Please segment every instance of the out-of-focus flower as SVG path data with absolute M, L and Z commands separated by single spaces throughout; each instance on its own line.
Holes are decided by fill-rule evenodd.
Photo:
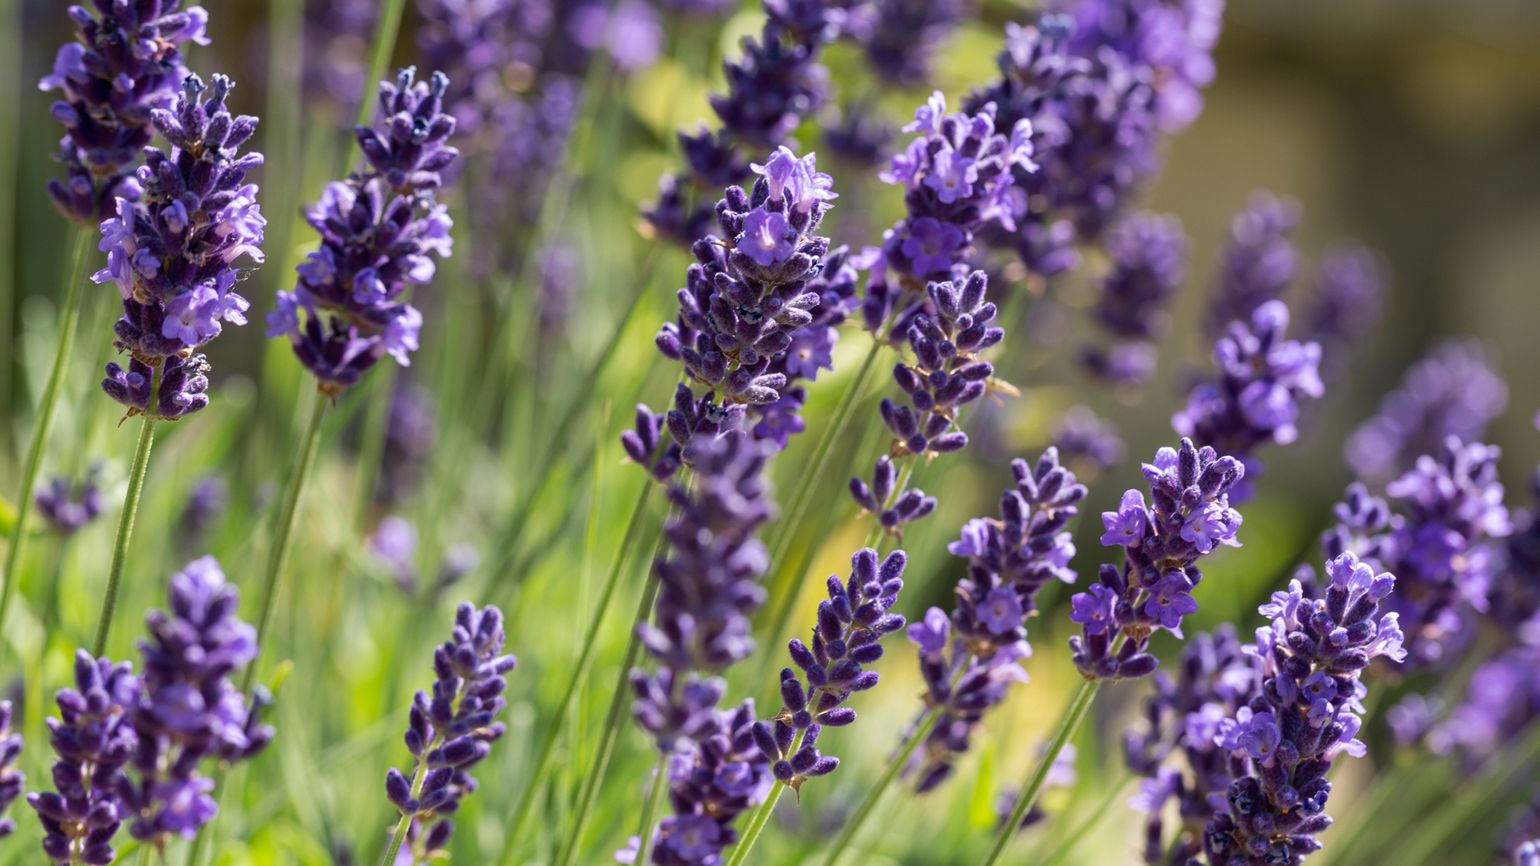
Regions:
M 100 465 L 93 465 L 83 479 L 76 485 L 67 477 L 56 477 L 37 491 L 34 500 L 39 512 L 53 531 L 64 536 L 72 535 L 96 519 L 104 508 L 99 484 Z
M 1219 336 L 1233 321 L 1251 321 L 1255 311 L 1270 301 L 1278 300 L 1293 280 L 1299 267 L 1299 254 L 1290 240 L 1302 217 L 1298 203 L 1291 199 L 1281 199 L 1265 191 L 1254 192 L 1247 206 L 1232 217 L 1228 237 L 1220 255 L 1218 281 L 1209 310 L 1207 324 L 1210 335 Z
M 1334 376 L 1343 372 L 1356 345 L 1378 324 L 1389 284 L 1388 266 L 1381 256 L 1366 247 L 1351 245 L 1337 248 L 1323 257 L 1316 267 L 1315 290 L 1305 314 L 1306 333 L 1322 345 L 1324 372 Z
M 1124 219 L 1107 234 L 1106 247 L 1112 264 L 1100 283 L 1100 293 L 1092 314 L 1113 339 L 1113 345 L 1087 347 L 1082 359 L 1092 373 L 1116 385 L 1139 385 L 1155 371 L 1155 343 L 1166 331 L 1165 305 L 1184 280 L 1188 243 L 1179 221 L 1172 217 L 1139 212 Z
M 209 474 L 198 480 L 194 485 L 183 508 L 177 524 L 178 543 L 183 550 L 202 549 L 205 538 L 223 516 L 228 506 L 228 487 L 219 475 Z
M 1096 415 L 1088 406 L 1076 405 L 1063 413 L 1052 436 L 1052 443 L 1059 453 L 1064 463 L 1079 476 L 1090 478 L 1121 462 L 1125 452 L 1124 443 L 1112 423 Z
M 1109 50 L 1136 66 L 1149 70 L 1154 85 L 1156 114 L 1164 131 L 1177 132 L 1191 124 L 1202 111 L 1202 90 L 1212 83 L 1216 71 L 1213 56 L 1222 28 L 1225 0 L 1090 0 L 1064 5 L 1073 14 L 1072 49 L 1087 58 Z
M 885 80 L 900 87 L 911 87 L 925 83 L 931 76 L 934 56 L 953 31 L 971 12 L 972 0 L 874 0 L 851 20 L 851 35 L 863 48 L 874 71 Z

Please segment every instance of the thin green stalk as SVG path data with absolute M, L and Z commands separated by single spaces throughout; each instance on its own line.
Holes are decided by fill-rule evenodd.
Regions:
M 1110 807 L 1114 800 L 1123 793 L 1124 788 L 1134 775 L 1126 770 L 1114 784 L 1110 785 L 1105 796 L 1092 808 L 1081 822 L 1065 839 L 1042 860 L 1044 866 L 1056 866 L 1067 859 L 1085 838 L 1111 811 Z
M 1036 802 L 1046 782 L 1047 777 L 1058 756 L 1085 718 L 1104 680 L 1088 680 L 1083 681 L 1069 704 L 1045 750 L 1035 765 L 1026 785 L 1018 796 L 1009 817 L 1002 826 L 981 866 L 994 866 L 999 860 L 1027 813 Z
M 668 789 L 668 774 L 669 754 L 663 754 L 659 758 L 649 796 L 645 805 L 640 828 L 638 851 L 634 863 L 644 865 L 649 863 L 653 839 L 653 829 L 663 796 Z
M 510 865 L 526 821 L 551 769 L 556 744 L 570 715 L 570 710 L 591 667 L 602 626 L 632 548 L 641 536 L 641 528 L 645 524 L 646 504 L 657 485 L 649 478 L 644 485 L 625 531 L 621 544 L 601 592 L 598 607 L 591 618 L 577 664 L 561 700 L 553 714 L 553 722 L 538 752 L 533 771 L 526 783 L 525 790 L 509 820 L 504 825 L 507 829 L 503 850 L 495 862 Z
M 734 847 L 726 866 L 742 866 L 772 816 L 778 801 L 789 785 L 780 781 L 776 781 L 765 801 L 757 807 L 739 842 Z M 787 754 L 795 754 L 799 751 L 807 730 L 799 730 Z
M 116 534 L 105 594 L 93 645 L 93 655 L 99 657 L 104 654 L 120 592 L 123 572 L 152 448 L 157 418 L 146 413 L 143 418 L 140 435 L 131 467 L 125 499 Z M 157 370 L 151 392 L 158 390 L 159 370 Z
M 33 503 L 33 496 L 65 369 L 71 354 L 81 303 L 81 285 L 84 281 L 85 258 L 94 234 L 88 228 L 78 227 L 73 240 L 64 304 L 61 310 L 59 335 L 54 361 L 47 381 L 29 445 L 21 485 L 17 495 L 17 513 L 6 557 L 5 571 L 0 574 L 0 629 L 4 628 L 7 614 L 19 581 L 18 569 L 26 535 L 26 521 Z
M 329 397 L 316 393 L 297 462 L 287 483 L 280 510 L 276 516 L 273 539 L 269 548 L 262 586 L 259 613 L 256 623 L 257 655 L 247 667 L 243 676 L 242 691 L 249 691 L 256 677 L 261 653 L 265 646 L 265 637 L 270 627 L 280 583 L 292 544 L 292 533 L 298 513 L 298 506 L 313 465 L 318 446 L 322 424 L 330 403 Z

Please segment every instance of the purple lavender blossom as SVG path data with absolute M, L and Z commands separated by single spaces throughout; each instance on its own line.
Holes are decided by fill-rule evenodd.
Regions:
M 1398 581 L 1389 573 L 1379 573 L 1348 551 L 1327 562 L 1328 583 L 1323 598 L 1307 598 L 1298 579 L 1258 610 L 1272 620 L 1270 627 L 1258 629 L 1256 645 L 1246 650 L 1256 658 L 1260 675 L 1247 703 L 1220 724 L 1213 741 L 1233 756 L 1232 781 L 1205 830 L 1204 849 L 1213 866 L 1295 866 L 1322 845 L 1315 837 L 1332 823 L 1324 811 L 1332 787 L 1327 777 L 1335 758 L 1343 753 L 1361 758 L 1367 747 L 1355 737 L 1362 726 L 1364 687 L 1358 678 L 1373 659 L 1383 656 L 1398 662 L 1406 657 L 1396 613 L 1376 614 Z
M 968 17 L 972 4 L 969 0 L 873 0 L 851 24 L 852 36 L 862 47 L 873 70 L 886 82 L 901 87 L 912 87 L 925 83 L 931 76 L 934 56 L 956 27 Z
M 462 799 L 477 788 L 469 771 L 489 754 L 492 744 L 506 732 L 504 724 L 495 720 L 505 706 L 506 674 L 517 665 L 514 656 L 502 654 L 505 638 L 501 610 L 490 605 L 479 611 L 467 602 L 458 607 L 450 639 L 434 650 L 435 681 L 431 692 L 416 692 L 404 740 L 415 766 L 410 777 L 392 767 L 384 779 L 387 796 L 410 827 L 416 827 L 409 850 L 414 862 L 425 862 L 444 850 L 453 831 L 453 822 L 447 817 L 457 810 Z
M 1522 646 L 1509 648 L 1479 666 L 1472 675 L 1460 703 L 1427 733 L 1427 743 L 1439 754 L 1458 753 L 1468 766 L 1477 767 L 1493 759 L 1518 738 L 1535 718 L 1540 718 L 1540 677 L 1535 676 L 1540 667 L 1540 645 Z
M 239 598 L 211 556 L 191 562 L 171 579 L 169 611 L 154 611 L 145 618 L 150 640 L 141 642 L 142 692 L 129 717 L 139 739 L 131 761 L 133 780 L 121 784 L 120 791 L 134 838 L 161 847 L 172 835 L 191 838 L 218 813 L 211 794 L 215 782 L 198 771 L 204 759 L 233 762 L 254 756 L 272 740 L 273 730 L 258 721 L 267 698 L 260 694 L 251 704 L 229 678 L 256 658 L 256 631 L 234 615 Z
M 1140 490 L 1126 490 L 1117 511 L 1103 512 L 1103 546 L 1124 548 L 1123 566 L 1102 565 L 1097 583 L 1073 597 L 1071 620 L 1082 625 L 1084 634 L 1069 639 L 1076 665 L 1087 679 L 1140 678 L 1153 672 L 1160 662 L 1146 651 L 1151 634 L 1161 627 L 1181 637 L 1181 620 L 1198 609 L 1191 592 L 1203 578 L 1196 561 L 1222 546 L 1239 546 L 1237 535 L 1243 517 L 1230 506 L 1229 492 L 1245 474 L 1243 462 L 1232 456 L 1220 456 L 1210 445 L 1199 449 L 1184 437 L 1178 449 L 1162 448 L 1142 469 L 1150 488 L 1151 504 L 1147 506 Z
M 1250 479 L 1234 497 L 1240 502 L 1250 498 L 1250 489 L 1262 466 L 1255 458 L 1256 449 L 1267 443 L 1290 444 L 1298 437 L 1297 424 L 1305 397 L 1319 399 L 1325 391 L 1319 375 L 1320 345 L 1285 339 L 1290 316 L 1282 301 L 1269 301 L 1254 310 L 1248 324 L 1234 321 L 1217 343 L 1212 357 L 1220 375 L 1216 381 L 1198 383 L 1191 392 L 1187 406 L 1172 418 L 1175 431 L 1245 461 Z
M 1114 424 L 1098 416 L 1088 407 L 1077 404 L 1062 414 L 1052 438 L 1052 443 L 1062 457 L 1063 461 L 1077 476 L 1091 478 L 1121 462 L 1124 456 L 1125 446 Z
M 16 766 L 23 749 L 23 738 L 12 729 L 13 709 L 10 701 L 0 701 L 0 840 L 6 837 L 15 831 L 15 823 L 4 815 L 21 792 L 26 779 Z
M 1218 336 L 1234 321 L 1250 321 L 1255 311 L 1267 302 L 1279 299 L 1294 278 L 1299 265 L 1299 255 L 1290 240 L 1300 221 L 1300 207 L 1293 199 L 1280 199 L 1265 191 L 1254 192 L 1247 206 L 1232 218 L 1227 241 L 1220 254 L 1218 283 L 1209 312 L 1208 329 L 1211 335 Z
M 1367 482 L 1383 482 L 1411 468 L 1418 456 L 1434 451 L 1451 435 L 1467 442 L 1483 438 L 1489 423 L 1507 407 L 1508 389 L 1483 347 L 1475 341 L 1451 341 L 1439 345 L 1406 373 L 1400 388 L 1383 398 L 1377 414 L 1351 434 L 1345 446 L 1346 459 L 1358 477 Z
M 639 725 L 655 738 L 662 753 L 672 753 L 699 731 L 715 729 L 718 703 L 726 687 L 720 679 L 701 677 L 701 672 L 715 673 L 747 657 L 754 650 L 750 617 L 766 598 L 759 583 L 769 565 L 765 549 L 755 534 L 774 512 L 762 473 L 771 448 L 738 430 L 706 442 L 697 453 L 693 489 L 675 484 L 669 492 L 675 510 L 664 531 L 668 551 L 653 565 L 660 586 L 652 621 L 639 626 L 640 642 L 659 668 L 654 675 L 638 668 L 630 675 L 636 696 L 632 712 Z
M 130 168 L 140 161 L 153 136 L 154 112 L 171 106 L 187 74 L 179 48 L 188 41 L 207 46 L 207 11 L 199 5 L 182 9 L 180 0 L 93 0 L 97 15 L 78 5 L 67 8 L 77 27 L 76 39 L 59 48 L 52 72 L 38 83 L 41 91 L 60 90 L 62 98 L 54 103 L 50 112 L 66 129 L 57 158 L 66 168 L 68 179 L 50 181 L 49 193 L 63 214 L 81 226 L 94 225 L 121 210 L 118 200 L 137 200 L 143 178 L 136 178 Z
M 122 822 L 133 814 L 120 793 L 129 783 L 123 769 L 138 749 L 138 737 L 129 721 L 129 714 L 140 701 L 140 684 L 128 662 L 116 665 L 77 650 L 74 668 L 75 687 L 62 689 L 57 693 L 58 717 L 47 719 L 51 747 L 57 756 L 51 773 L 57 791 L 28 794 L 27 802 L 37 813 L 45 834 L 42 846 L 45 855 L 55 863 L 106 866 L 117 857 L 111 843 Z
M 445 143 L 455 130 L 455 120 L 440 109 L 448 78 L 436 73 L 431 83 L 415 81 L 415 69 L 406 68 L 391 82 L 382 82 L 379 95 L 380 115 L 374 127 L 357 127 L 356 135 L 369 169 L 328 186 L 320 202 L 307 210 L 307 220 L 321 236 L 321 246 L 298 267 L 298 281 L 293 292 L 279 291 L 276 310 L 268 316 L 268 337 L 287 336 L 300 362 L 318 378 L 321 391 L 335 398 L 352 386 L 387 353 L 404 367 L 417 347 L 422 314 L 404 299 L 410 288 L 430 283 L 435 273 L 433 253 L 446 259 L 452 250 L 451 219 L 434 194 L 443 182 L 441 173 L 459 154 Z
M 418 575 L 415 563 L 418 541 L 417 529 L 408 520 L 396 515 L 389 515 L 380 520 L 367 542 L 368 550 L 391 577 L 399 588 L 408 593 L 414 592 L 418 583 Z
M 1323 370 L 1331 375 L 1338 375 L 1344 372 L 1353 349 L 1379 322 L 1389 281 L 1388 267 L 1382 257 L 1366 247 L 1350 245 L 1337 248 L 1323 256 L 1316 268 L 1315 289 L 1305 316 L 1306 332 L 1323 347 Z
M 844 315 L 843 304 L 814 317 L 834 281 L 853 284 L 854 276 L 846 276 L 840 258 L 826 279 L 818 279 L 828 269 L 829 239 L 815 234 L 834 194 L 830 176 L 818 171 L 813 153 L 801 158 L 782 147 L 753 170 L 760 176 L 751 193 L 730 186 L 716 209 L 722 237 L 708 236 L 697 241 L 675 321 L 664 324 L 655 341 L 663 356 L 681 363 L 689 380 L 709 390 L 699 397 L 690 383 L 679 384 L 673 409 L 665 417 L 672 444 L 660 447 L 656 413 L 639 406 L 637 428 L 621 436 L 629 458 L 648 468 L 654 477 L 667 478 L 658 468 L 692 462 L 696 440 L 763 421 L 772 422 L 755 428 L 755 434 L 781 443 L 793 431 L 782 416 L 791 374 L 811 379 L 817 346 L 804 358 L 796 341 L 832 337 L 827 330 Z M 815 324 L 823 331 L 803 333 Z
M 1089 371 L 1114 385 L 1127 386 L 1142 384 L 1155 372 L 1155 342 L 1165 333 L 1167 325 L 1164 307 L 1184 280 L 1188 241 L 1177 218 L 1149 213 L 1136 213 L 1124 219 L 1108 233 L 1105 245 L 1112 264 L 1100 283 L 1100 293 L 1093 311 L 1096 319 L 1114 342 L 1109 346 L 1087 347 L 1082 359 Z
M 189 75 L 171 108 L 151 111 L 154 126 L 171 146 L 169 152 L 154 147 L 144 150 L 145 164 L 135 172 L 140 193 L 136 201 L 118 197 L 115 216 L 102 222 L 99 249 L 107 254 L 107 266 L 92 276 L 95 283 L 116 282 L 122 296 L 124 315 L 114 326 L 116 348 L 132 356 L 127 370 L 109 362 L 102 387 L 109 396 L 128 407 L 129 415 L 145 414 L 163 420 L 176 420 L 207 406 L 208 364 L 198 348 L 219 335 L 225 322 L 243 326 L 249 303 L 233 289 L 246 272 L 236 264 L 245 257 L 259 264 L 265 259 L 260 247 L 266 222 L 257 203 L 257 185 L 245 182 L 246 174 L 264 163 L 261 153 L 238 154 L 238 149 L 256 132 L 256 117 L 231 115 L 225 103 L 234 82 L 216 74 L 209 89 L 196 75 Z
M 1216 71 L 1212 54 L 1221 34 L 1224 0 L 1090 0 L 1064 5 L 1074 12 L 1072 50 L 1089 58 L 1110 50 L 1134 65 L 1148 70 L 1155 85 L 1155 110 L 1164 132 L 1179 132 L 1195 120 L 1203 108 L 1202 90 L 1212 83 Z
M 663 28 L 651 6 L 643 0 L 617 0 L 613 3 L 597 2 L 579 6 L 568 18 L 568 33 L 577 44 L 589 52 L 605 52 L 620 71 L 630 73 L 649 67 L 656 62 L 661 52 L 664 34 Z
M 1521 843 L 1514 851 L 1514 866 L 1540 866 L 1540 839 L 1532 839 Z
M 63 536 L 72 535 L 96 519 L 104 508 L 99 484 L 101 470 L 99 465 L 94 464 L 82 480 L 77 484 L 65 477 L 56 477 L 37 491 L 34 500 L 39 512 L 53 532 Z
M 753 725 L 753 739 L 770 764 L 775 780 L 797 791 L 808 779 L 826 775 L 837 769 L 839 759 L 821 754 L 816 745 L 824 727 L 844 727 L 856 721 L 856 711 L 844 705 L 853 694 L 875 688 L 880 675 L 863 668 L 882 658 L 881 638 L 905 627 L 904 617 L 889 612 L 903 586 L 902 574 L 908 558 L 903 551 L 894 551 L 879 563 L 876 550 L 865 548 L 853 555 L 851 577 L 842 583 L 837 575 L 828 578 L 828 600 L 821 602 L 810 646 L 795 638 L 788 643 L 789 654 L 802 673 L 801 679 L 790 667 L 782 670 L 780 679 L 783 708 L 773 719 Z
M 1520 641 L 1540 647 L 1540 468 L 1529 479 L 1530 507 L 1514 511 L 1513 518 L 1514 529 L 1505 542 L 1501 566 L 1497 568 L 1497 582 L 1491 593 L 1490 614 L 1503 628 L 1519 636 Z
M 968 561 L 968 573 L 956 586 L 957 602 L 949 617 L 937 608 L 930 608 L 922 622 L 909 626 L 908 635 L 919 647 L 920 670 L 927 686 L 926 707 L 943 715 L 917 757 L 916 791 L 923 793 L 936 787 L 950 774 L 956 758 L 965 752 L 988 710 L 1002 702 L 1011 683 L 1026 679 L 1019 662 L 1030 655 L 1025 621 L 1036 611 L 1035 596 L 1051 579 L 1073 584 L 1076 574 L 1068 566 L 1076 551 L 1066 525 L 1076 516 L 1087 491 L 1070 471 L 1059 465 L 1057 451 L 1049 447 L 1033 467 L 1019 459 L 1012 462 L 1014 485 L 1001 496 L 999 518 L 970 519 L 948 551 Z
M 443 99 L 443 111 L 455 117 L 457 134 L 479 145 L 495 145 L 482 137 L 494 131 L 486 126 L 498 102 L 508 98 L 510 89 L 523 90 L 535 77 L 542 60 L 543 45 L 550 41 L 555 23 L 554 11 L 546 0 L 416 0 L 423 23 L 417 32 L 417 45 L 427 67 L 442 71 L 451 81 Z

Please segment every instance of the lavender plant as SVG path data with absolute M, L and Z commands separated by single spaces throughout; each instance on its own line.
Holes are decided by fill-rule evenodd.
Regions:
M 1076 405 L 1062 414 L 1052 437 L 1052 443 L 1061 456 L 1065 465 L 1081 478 L 1091 478 L 1122 462 L 1126 447 L 1115 426 L 1084 405 Z
M 4 815 L 10 806 L 21 793 L 25 782 L 24 775 L 16 768 L 23 749 L 23 738 L 12 729 L 13 715 L 13 706 L 11 701 L 0 701 L 0 840 L 14 833 L 15 823 Z
M 1153 374 L 1155 365 L 1155 342 L 1164 334 L 1167 325 L 1164 307 L 1185 278 L 1188 241 L 1175 217 L 1139 212 L 1124 219 L 1107 234 L 1106 245 L 1111 264 L 1100 285 L 1100 290 L 1093 316 L 1113 340 L 1112 346 L 1093 346 L 1086 349 L 1081 359 L 1089 371 L 1113 384 L 1123 386 L 1140 385 Z
M 94 521 L 104 509 L 99 485 L 100 465 L 94 465 L 78 483 L 62 476 L 54 478 L 35 493 L 34 500 L 37 508 L 51 530 L 62 536 L 72 535 Z
M 1210 335 L 1217 336 L 1226 330 L 1231 322 L 1251 320 L 1255 312 L 1266 303 L 1280 298 L 1294 278 L 1299 266 L 1299 254 L 1290 240 L 1300 221 L 1300 207 L 1293 199 L 1280 199 L 1265 191 L 1256 191 L 1246 207 L 1233 216 L 1225 246 L 1221 250 L 1217 283 L 1207 322 Z
M 897 86 L 907 87 L 925 83 L 930 78 L 934 57 L 955 29 L 972 12 L 970 0 L 875 0 L 868 6 L 857 11 L 850 24 L 851 35 L 862 47 L 872 68 L 880 78 Z

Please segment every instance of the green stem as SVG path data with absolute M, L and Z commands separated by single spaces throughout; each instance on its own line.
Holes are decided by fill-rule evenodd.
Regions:
M 764 802 L 757 807 L 739 842 L 734 847 L 726 866 L 742 866 L 769 821 L 780 798 L 788 786 L 785 782 L 776 781 Z M 799 751 L 806 734 L 806 730 L 799 730 L 794 741 L 786 754 L 793 755 Z
M 302 441 L 299 457 L 287 484 L 268 553 L 262 588 L 259 614 L 256 624 L 257 654 L 247 666 L 242 680 L 242 692 L 249 691 L 256 677 L 261 655 L 266 643 L 265 638 L 270 627 L 281 580 L 292 544 L 292 533 L 298 513 L 298 506 L 316 455 L 323 420 L 331 401 L 319 393 L 315 396 L 308 425 Z
M 374 89 L 383 80 L 395 46 L 405 6 L 405 0 L 383 0 L 383 7 L 374 32 L 369 70 L 364 85 L 365 89 L 360 101 L 356 121 L 359 126 L 368 125 L 374 113 L 376 105 L 373 99 Z
M 634 863 L 644 866 L 650 862 L 649 858 L 653 840 L 653 828 L 664 793 L 669 789 L 668 778 L 669 755 L 665 753 L 660 757 L 653 780 L 651 792 L 645 805 L 640 829 L 638 850 Z
M 17 513 L 6 557 L 5 571 L 0 576 L 4 588 L 0 590 L 0 629 L 4 628 L 5 620 L 19 581 L 18 569 L 25 538 L 25 525 L 33 503 L 33 496 L 64 373 L 72 348 L 81 305 L 81 294 L 86 256 L 94 232 L 80 226 L 76 230 L 71 253 L 71 263 L 66 280 L 64 305 L 61 310 L 59 335 L 54 361 L 47 381 L 29 445 L 21 486 L 17 495 Z
M 1088 680 L 1082 682 L 1063 715 L 1046 748 L 1034 767 L 1026 785 L 1018 796 L 1009 817 L 1001 828 L 981 866 L 993 866 L 998 862 L 1009 842 L 1013 839 L 1025 816 L 1038 799 L 1051 769 L 1058 756 L 1085 718 L 1104 680 Z
M 104 654 L 120 592 L 123 572 L 151 453 L 157 419 L 152 415 L 145 413 L 128 481 L 128 487 L 116 534 L 105 595 L 93 645 L 93 655 L 99 657 Z M 154 378 L 158 384 L 159 376 L 158 370 Z M 152 387 L 152 395 L 158 388 Z
M 402 814 L 394 829 L 390 842 L 385 850 L 384 855 L 381 861 L 381 866 L 393 866 L 399 854 L 401 848 L 407 836 L 413 816 Z M 412 782 L 412 797 L 417 797 L 421 792 L 427 770 L 426 761 L 420 760 Z
M 591 667 L 603 621 L 612 602 L 631 549 L 641 537 L 641 529 L 645 522 L 646 504 L 657 484 L 647 478 L 629 521 L 621 544 L 601 592 L 598 606 L 590 622 L 578 660 L 559 705 L 554 711 L 552 725 L 541 745 L 533 771 L 513 815 L 504 825 L 507 829 L 503 850 L 495 862 L 505 864 L 512 864 L 516 846 L 521 838 L 525 822 L 551 769 L 557 743 L 570 714 L 570 710 Z

